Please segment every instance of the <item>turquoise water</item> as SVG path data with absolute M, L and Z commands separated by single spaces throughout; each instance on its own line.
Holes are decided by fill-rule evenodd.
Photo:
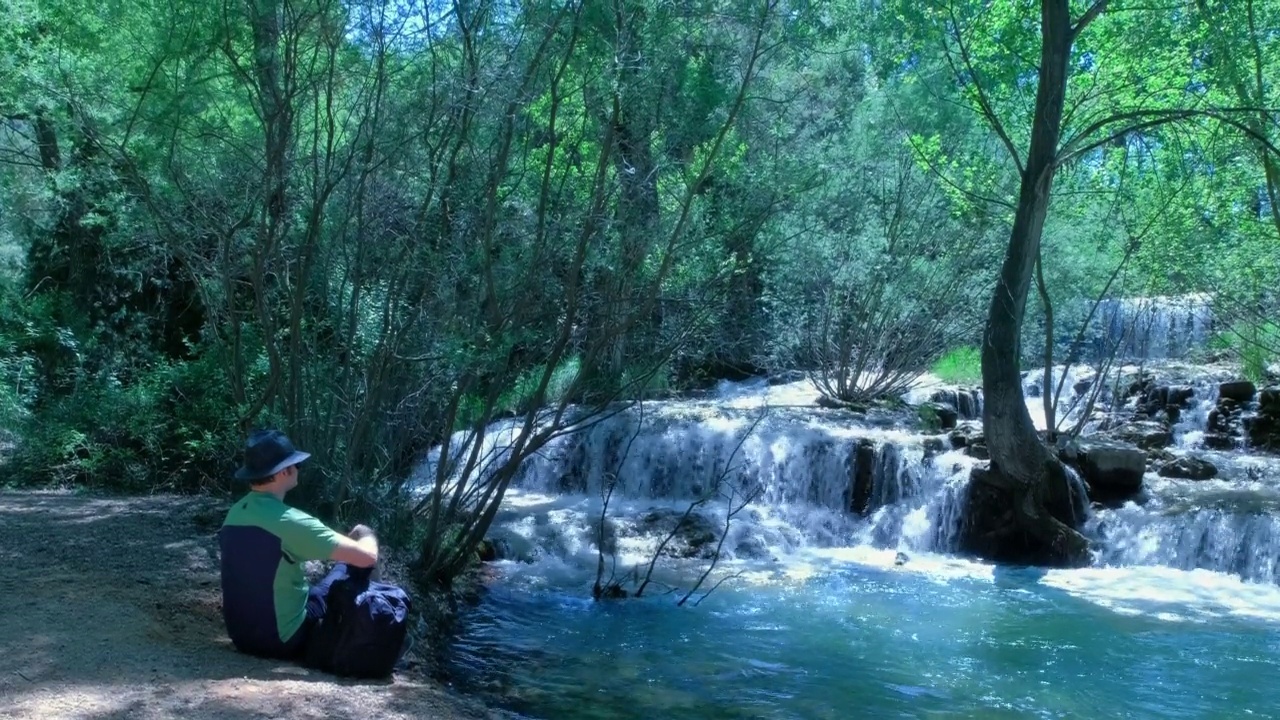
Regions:
M 951 556 L 970 468 L 980 462 L 955 450 L 933 456 L 910 425 L 872 423 L 812 407 L 811 386 L 751 387 L 706 401 L 678 401 L 646 407 L 646 424 L 621 415 L 572 441 L 565 435 L 526 463 L 489 532 L 504 557 L 481 605 L 465 617 L 453 656 L 453 681 L 529 718 L 576 719 L 1075 718 L 1280 718 L 1280 522 L 1276 514 L 1280 468 L 1271 457 L 1213 454 L 1221 477 L 1197 482 L 1146 475 L 1146 503 L 1093 511 L 1084 526 L 1097 551 L 1094 567 L 1073 571 L 1000 568 Z M 724 540 L 721 570 L 745 572 L 697 607 L 677 607 L 671 594 L 594 604 L 588 594 L 601 550 L 623 569 L 650 560 L 682 511 L 723 479 L 722 468 L 733 468 L 726 486 L 735 491 L 757 484 L 764 494 L 734 520 Z M 691 557 L 710 557 L 705 536 L 719 537 L 728 506 L 718 499 L 700 507 L 694 526 L 658 564 L 659 580 L 686 588 L 702 569 Z M 1176 453 L 1195 447 L 1216 394 L 1212 387 L 1186 419 Z M 848 511 L 860 471 L 870 468 L 872 507 L 865 516 Z M 604 488 L 613 480 L 607 527 L 600 533 Z M 754 422 L 763 401 L 790 409 Z M 510 427 L 486 436 L 496 449 L 509 440 Z M 870 442 L 875 462 L 865 465 L 859 448 Z
M 1051 571 L 995 568 L 940 558 L 913 559 L 906 567 L 829 560 L 826 569 L 764 580 L 745 580 L 713 594 L 697 607 L 675 607 L 672 596 L 594 604 L 581 584 L 550 582 L 533 570 L 510 566 L 510 576 L 493 584 L 482 605 L 467 616 L 453 670 L 463 688 L 495 695 L 506 707 L 529 717 L 554 719 L 625 718 L 1175 718 L 1280 717 L 1280 594 L 1274 586 L 1249 584 L 1221 574 L 1152 568 Z

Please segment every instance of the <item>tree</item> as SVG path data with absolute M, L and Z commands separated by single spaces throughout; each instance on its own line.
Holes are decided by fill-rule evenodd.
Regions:
M 1013 527 L 1000 528 L 994 532 L 1017 532 L 1043 548 L 1051 563 L 1082 564 L 1087 558 L 1087 541 L 1077 532 L 1048 509 L 1055 496 L 1069 492 L 1064 468 L 1038 436 L 1024 400 L 1020 364 L 1021 329 L 1056 170 L 1071 48 L 1075 37 L 1107 4 L 1101 0 L 1073 25 L 1067 0 L 1043 0 L 1041 12 L 1041 51 L 1034 113 L 1025 163 L 1020 163 L 1020 188 L 1009 242 L 988 310 L 981 351 L 984 400 L 983 423 L 991 455 L 990 471 L 974 473 L 973 481 L 1005 495 L 1012 512 Z
M 1073 526 L 1071 491 L 1064 465 L 1037 434 L 1022 394 L 1021 337 L 1029 289 L 1041 256 L 1041 243 L 1056 174 L 1063 166 L 1172 123 L 1206 119 L 1241 129 L 1274 153 L 1274 148 L 1238 118 L 1243 109 L 1197 106 L 1193 103 L 1194 69 L 1183 47 L 1185 22 L 1176 12 L 1129 9 L 1102 38 L 1109 54 L 1097 53 L 1097 47 L 1072 55 L 1083 32 L 1107 10 L 1109 0 L 1096 0 L 1073 20 L 1070 0 L 1042 0 L 1039 16 L 1039 61 L 1034 78 L 1036 91 L 1024 135 L 1009 120 L 1009 110 L 1029 82 L 1021 68 L 1005 56 L 995 69 L 1003 84 L 985 77 L 979 61 L 999 54 L 995 46 L 965 37 L 954 2 L 945 9 L 949 56 L 968 97 L 1004 145 L 1021 178 L 1006 252 L 989 305 L 982 346 L 983 424 L 991 455 L 990 467 L 975 470 L 970 490 L 967 540 L 971 550 L 999 559 L 1025 559 L 1057 565 L 1077 565 L 1088 561 L 1088 543 Z M 1117 28 L 1138 26 L 1174 28 L 1161 38 L 1164 45 L 1118 39 Z M 976 13 L 980 24 L 990 23 L 1016 35 L 1015 7 Z M 1096 68 L 1109 58 L 1112 70 L 1101 74 Z M 1073 76 L 1089 76 L 1092 84 L 1073 83 Z M 1069 89 L 1073 90 L 1070 110 L 1066 108 Z M 1025 157 L 1019 149 L 1025 136 Z

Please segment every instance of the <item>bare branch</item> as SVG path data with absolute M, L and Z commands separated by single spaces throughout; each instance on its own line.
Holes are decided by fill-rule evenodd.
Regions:
M 705 504 L 716 497 L 729 474 L 734 469 L 734 459 L 750 436 L 768 413 L 768 406 L 763 406 L 760 413 L 739 439 L 712 486 L 703 496 L 691 502 L 670 532 L 666 535 L 652 555 L 648 564 L 646 573 L 635 593 L 636 597 L 640 597 L 651 580 L 658 558 L 692 514 L 695 509 Z M 735 510 L 733 506 L 731 493 L 725 531 L 721 536 L 710 567 L 702 576 L 695 588 L 703 582 L 718 560 L 727 534 L 728 523 L 750 500 L 750 498 Z M 680 604 L 689 598 L 686 593 Z M 751 494 L 752 500 L 757 495 Z
M 638 414 L 635 431 L 630 437 L 619 459 L 615 468 L 601 488 L 602 504 L 598 526 L 597 544 L 598 558 L 596 580 L 592 589 L 593 598 L 599 600 L 603 597 L 609 597 L 621 592 L 620 584 L 611 576 L 609 580 L 602 583 L 604 569 L 605 541 L 608 506 L 617 485 L 621 471 L 629 455 L 635 440 L 643 429 L 644 419 L 644 402 L 639 402 L 638 407 Z M 616 567 L 617 553 L 612 553 Z
M 723 546 L 728 536 L 733 518 L 763 493 L 763 486 L 757 485 L 743 497 L 742 501 L 735 508 L 733 504 L 733 498 L 736 493 L 731 491 L 729 498 L 729 509 L 726 514 L 724 526 L 712 556 L 712 560 L 697 581 L 677 603 L 677 606 L 683 606 L 689 599 L 704 583 L 713 571 L 722 555 Z M 695 606 L 703 599 L 717 588 L 728 578 L 723 578 L 696 602 Z
M 946 184 L 970 199 L 1003 207 L 1011 211 L 1016 209 L 1013 203 L 1004 199 L 979 194 L 964 188 L 954 181 L 944 172 L 923 152 L 912 138 L 908 137 L 908 141 L 911 145 L 917 157 L 924 161 L 932 173 Z

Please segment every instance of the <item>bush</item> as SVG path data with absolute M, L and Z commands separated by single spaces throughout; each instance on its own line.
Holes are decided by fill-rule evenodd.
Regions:
M 960 347 L 947 352 L 934 364 L 931 371 L 944 382 L 954 384 L 961 384 L 980 383 L 982 378 L 980 349 L 973 347 Z
M 21 483 L 82 484 L 119 491 L 200 490 L 222 485 L 241 444 L 223 367 L 214 359 L 199 359 L 160 364 L 134 372 L 126 383 L 115 373 L 106 372 L 86 377 L 71 393 L 46 400 L 38 415 L 32 414 L 14 428 L 21 439 L 9 470 L 11 480 Z

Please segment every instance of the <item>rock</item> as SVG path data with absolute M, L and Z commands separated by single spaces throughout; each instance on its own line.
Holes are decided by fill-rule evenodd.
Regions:
M 960 388 L 955 390 L 943 389 L 935 392 L 929 397 L 929 402 L 945 405 L 953 409 L 961 419 L 977 419 L 981 414 L 981 390 Z
M 859 413 L 865 413 L 869 407 L 864 404 L 851 402 L 821 394 L 814 403 L 823 408 L 839 410 L 850 410 Z
M 1106 432 L 1107 436 L 1136 446 L 1141 449 L 1148 450 L 1166 447 L 1172 443 L 1172 433 L 1166 425 L 1157 421 L 1146 420 L 1129 422 Z
M 1077 381 L 1073 384 L 1072 389 L 1075 395 L 1084 395 L 1089 392 L 1093 385 L 1093 379 L 1086 379 Z
M 1196 480 L 1205 480 L 1215 477 L 1218 471 L 1215 465 L 1204 459 L 1192 456 L 1185 456 L 1174 460 L 1161 466 L 1157 472 L 1161 477 L 1178 478 Z
M 874 470 L 876 462 L 876 448 L 874 442 L 868 439 L 860 439 L 851 450 L 849 461 L 851 489 L 850 500 L 850 511 L 856 513 L 865 515 L 869 509 L 871 495 L 873 490 Z
M 960 423 L 954 431 L 949 436 L 952 447 L 957 449 L 965 447 L 972 444 L 985 444 L 985 438 L 983 434 L 981 426 L 973 423 Z
M 1203 443 L 1205 447 L 1216 450 L 1231 450 L 1238 449 L 1240 444 L 1237 438 L 1229 434 L 1213 432 L 1207 432 L 1203 437 Z
M 1090 500 L 1107 504 L 1118 504 L 1134 498 L 1141 492 L 1143 476 L 1146 470 L 1146 453 L 1133 445 L 1120 441 L 1096 437 L 1076 440 L 1074 451 L 1060 454 L 1062 460 L 1074 466 L 1088 487 Z
M 904 552 L 900 551 L 896 553 L 894 562 L 895 566 L 900 566 L 906 564 L 910 559 L 908 555 Z
M 949 440 L 945 441 L 940 437 L 926 437 L 923 442 L 923 456 L 922 461 L 929 464 L 936 456 L 946 451 L 949 446 Z
M 722 528 L 718 522 L 696 512 L 684 517 L 684 511 L 666 508 L 656 508 L 649 511 L 641 520 L 645 534 L 672 535 L 671 539 L 664 548 L 661 554 L 669 557 L 710 559 L 716 550 Z
M 1280 386 L 1272 386 L 1263 389 L 1258 396 L 1259 413 L 1274 415 L 1280 416 Z
M 1172 386 L 1168 388 L 1166 404 L 1185 408 L 1190 406 L 1191 399 L 1195 396 L 1195 389 L 1189 386 Z
M 1238 402 L 1234 400 L 1224 398 L 1219 400 L 1213 409 L 1209 412 L 1207 420 L 1206 431 L 1236 437 L 1241 436 L 1241 425 L 1242 411 Z
M 487 538 L 480 541 L 477 550 L 478 560 L 481 562 L 493 562 L 500 558 L 497 545 L 493 540 Z
M 937 421 L 937 428 L 943 430 L 949 430 L 956 427 L 959 417 L 959 413 L 951 406 L 947 404 L 938 402 L 930 402 L 922 405 L 922 410 L 921 415 L 926 417 L 930 410 Z
M 1194 394 L 1194 389 L 1188 386 L 1173 386 L 1162 385 L 1149 388 L 1142 401 L 1137 404 L 1135 416 L 1140 419 L 1144 417 L 1156 419 L 1163 419 L 1172 424 L 1176 424 L 1180 419 L 1182 409 L 1190 406 L 1190 401 Z
M 964 448 L 964 453 L 969 456 L 977 459 L 986 460 L 990 459 L 989 449 L 985 443 L 970 443 Z
M 1155 376 L 1149 372 L 1144 371 L 1138 374 L 1137 378 L 1127 387 L 1124 397 L 1145 396 L 1155 387 Z
M 1169 387 L 1161 385 L 1150 388 L 1147 393 L 1144 399 L 1146 403 L 1162 407 L 1168 403 Z
M 1256 392 L 1256 387 L 1252 382 L 1245 380 L 1220 383 L 1219 389 L 1219 396 L 1220 398 L 1233 400 L 1240 403 L 1246 403 L 1252 401 Z
M 772 555 L 768 546 L 764 539 L 756 535 L 750 535 L 739 540 L 733 552 L 736 558 L 754 559 L 758 560 L 763 559 L 769 559 Z
M 1252 448 L 1271 451 L 1280 451 L 1280 387 L 1273 386 L 1262 389 L 1258 394 L 1258 407 L 1256 415 L 1242 418 L 1242 426 Z
M 1258 414 L 1258 415 L 1244 418 L 1242 422 L 1250 448 L 1272 451 L 1280 451 L 1280 417 L 1270 415 Z
M 807 376 L 805 372 L 800 370 L 785 370 L 778 373 L 770 375 L 768 379 L 768 385 L 773 386 L 798 382 L 805 380 Z

